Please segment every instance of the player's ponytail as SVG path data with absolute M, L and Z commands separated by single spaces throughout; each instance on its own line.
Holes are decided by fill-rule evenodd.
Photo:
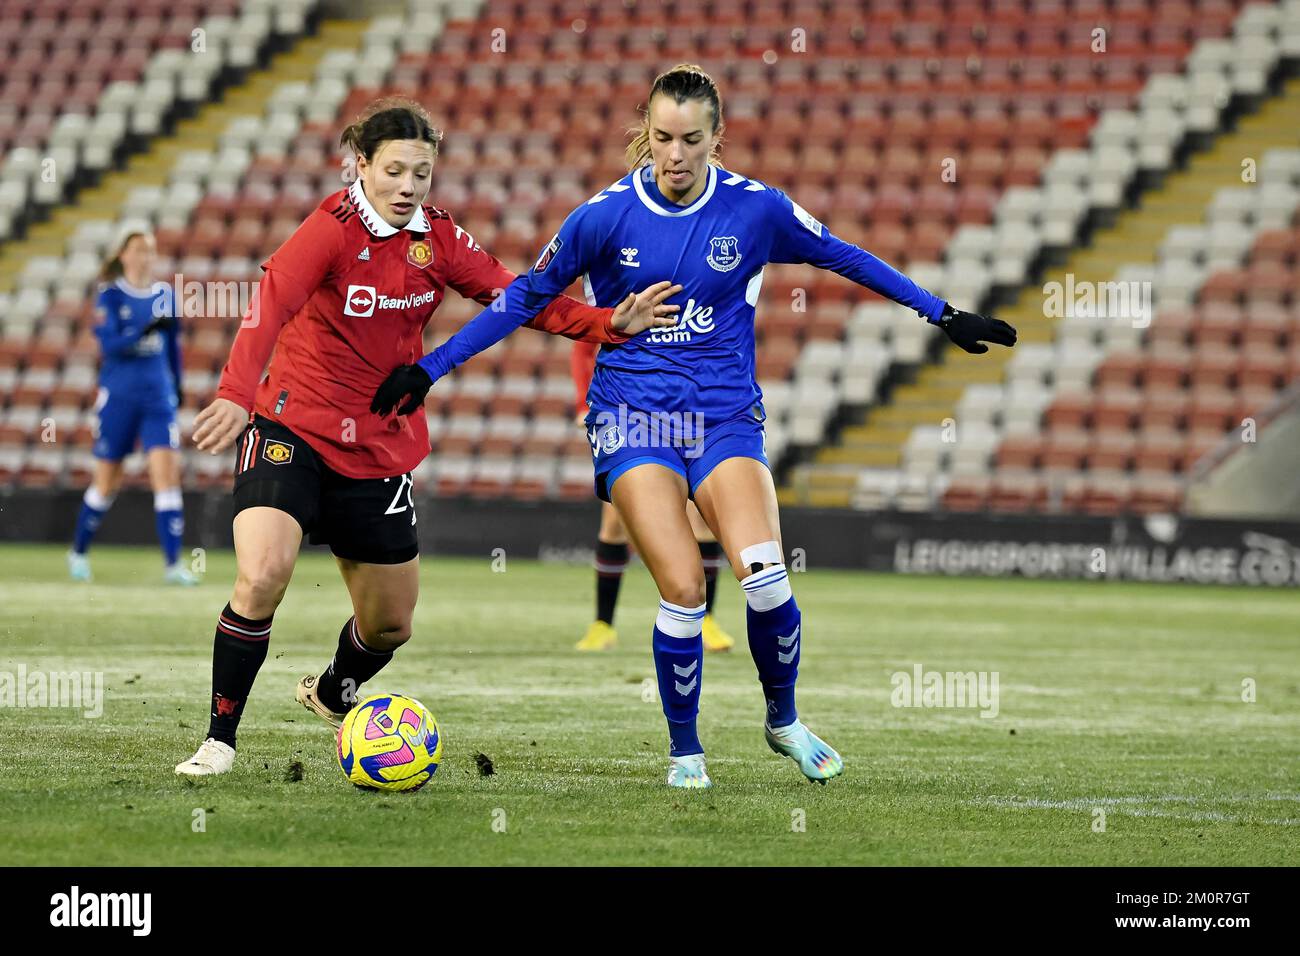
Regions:
M 147 230 L 140 228 L 124 230 L 112 247 L 110 255 L 102 262 L 99 273 L 99 281 L 109 283 L 114 282 L 124 274 L 124 268 L 120 257 L 133 238 L 140 237 L 147 237 L 151 234 Z
M 646 105 L 641 111 L 642 117 L 640 124 L 629 128 L 628 133 L 633 137 L 626 150 L 626 158 L 630 171 L 652 163 L 649 122 L 649 103 L 659 94 L 670 96 L 679 104 L 691 99 L 703 100 L 711 106 L 713 117 L 712 133 L 720 137 L 724 129 L 721 95 L 715 82 L 702 68 L 694 64 L 680 64 L 658 76 L 653 83 Z M 718 160 L 716 145 L 709 155 L 709 162 L 715 164 Z
M 406 97 L 392 96 L 372 101 L 341 134 L 340 145 L 349 148 L 358 156 L 363 156 L 370 162 L 381 142 L 391 140 L 419 140 L 431 144 L 435 159 L 444 133 L 433 126 L 427 111 L 416 101 Z

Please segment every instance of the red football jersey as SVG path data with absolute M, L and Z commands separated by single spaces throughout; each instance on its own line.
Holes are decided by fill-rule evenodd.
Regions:
M 448 287 L 485 306 L 516 277 L 453 222 L 445 211 L 423 205 L 404 229 L 394 228 L 381 218 L 368 201 L 359 181 L 327 198 L 262 266 L 265 273 L 233 344 L 216 394 L 268 418 L 281 422 L 304 438 L 331 469 L 353 478 L 393 477 L 414 469 L 430 451 L 427 421 L 423 414 L 377 416 L 368 409 L 376 389 L 397 366 L 416 362 L 425 352 L 421 334 Z M 544 331 L 597 342 L 621 342 L 627 339 L 610 326 L 611 309 L 599 309 L 562 296 L 527 325 Z
M 570 369 L 575 389 L 575 410 L 579 415 L 588 412 L 587 395 L 594 373 L 599 345 L 594 342 L 580 341 L 574 343 L 570 358 Z

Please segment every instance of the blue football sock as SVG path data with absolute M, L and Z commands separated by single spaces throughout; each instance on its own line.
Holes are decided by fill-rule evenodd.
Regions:
M 653 637 L 653 653 L 663 710 L 669 726 L 672 756 L 682 756 L 704 752 L 698 737 L 696 725 L 702 681 L 703 646 L 701 632 L 706 607 L 688 608 L 661 601 Z
M 74 537 L 73 551 L 80 555 L 85 553 L 101 524 L 102 520 L 114 501 L 114 496 L 103 497 L 92 484 L 84 494 L 82 506 L 79 511 Z
M 747 627 L 749 644 L 766 700 L 767 724 L 774 728 L 787 726 L 797 719 L 795 695 L 801 637 L 801 614 L 791 590 L 785 565 L 773 565 L 746 578 L 742 583 L 747 599 Z
M 158 537 L 163 553 L 166 568 L 175 564 L 179 556 L 184 528 L 182 494 L 179 487 L 155 492 L 154 500 L 156 527 Z

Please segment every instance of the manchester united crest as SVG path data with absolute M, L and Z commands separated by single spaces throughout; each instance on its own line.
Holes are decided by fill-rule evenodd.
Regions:
M 268 441 L 265 445 L 263 451 L 263 457 L 274 464 L 284 464 L 290 462 L 293 456 L 293 446 L 289 443 L 278 441 Z
M 426 268 L 432 261 L 433 256 L 431 246 L 428 240 L 412 241 L 408 248 L 407 258 L 409 263 L 421 269 Z

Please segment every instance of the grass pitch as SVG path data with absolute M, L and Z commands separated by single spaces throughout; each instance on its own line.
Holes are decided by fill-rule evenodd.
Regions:
M 365 690 L 409 692 L 431 707 L 445 736 L 444 763 L 431 783 L 414 795 L 365 793 L 346 784 L 333 759 L 331 730 L 293 703 L 294 682 L 326 665 L 350 607 L 332 558 L 313 549 L 304 555 L 276 618 L 268 657 L 246 709 L 235 772 L 195 782 L 172 774 L 205 735 L 213 626 L 233 582 L 233 553 L 210 553 L 204 585 L 184 591 L 163 587 L 154 550 L 101 547 L 92 552 L 95 584 L 68 583 L 61 546 L 0 547 L 0 673 L 103 672 L 103 716 L 89 719 L 73 708 L 0 706 L 0 839 L 6 864 L 315 865 L 383 861 L 405 864 L 1112 864 L 1294 864 L 1300 847 L 1300 659 L 1295 592 L 1082 582 L 915 578 L 813 570 L 792 576 L 805 621 L 799 701 L 801 717 L 845 755 L 846 773 L 826 787 L 812 785 L 762 742 L 762 700 L 744 640 L 743 598 L 731 579 L 720 580 L 717 617 L 739 642 L 732 654 L 706 657 L 700 727 L 715 785 L 709 792 L 676 792 L 664 787 L 667 744 L 648 645 L 655 595 L 643 567 L 628 570 L 618 611 L 619 649 L 602 656 L 571 651 L 592 617 L 591 570 L 510 560 L 504 574 L 482 560 L 425 560 L 415 637 Z M 998 709 L 893 707 L 893 674 L 929 671 L 998 672 Z M 477 754 L 488 755 L 496 772 L 483 776 Z

